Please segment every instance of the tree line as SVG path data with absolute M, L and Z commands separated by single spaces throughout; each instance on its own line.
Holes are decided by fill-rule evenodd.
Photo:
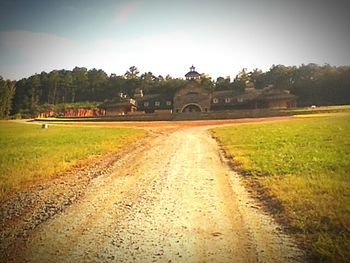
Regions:
M 5 118 L 13 114 L 31 115 L 35 114 L 45 105 L 52 105 L 82 102 L 101 102 L 118 98 L 121 92 L 133 98 L 136 89 L 142 89 L 144 94 L 161 93 L 168 93 L 173 94 L 186 85 L 186 80 L 179 78 L 174 78 L 169 75 L 164 77 L 155 75 L 151 72 L 140 73 L 136 66 L 131 66 L 124 75 L 108 74 L 100 69 L 88 69 L 84 67 L 76 67 L 72 70 L 54 70 L 48 73 L 44 72 L 16 81 L 5 80 L 0 76 L 0 118 Z M 211 91 L 220 90 L 244 90 L 248 87 L 254 87 L 259 90 L 272 84 L 275 88 L 286 89 L 298 97 L 298 106 L 350 104 L 350 66 L 337 67 L 329 65 L 308 64 L 308 65 L 295 66 L 273 65 L 267 72 L 257 69 L 249 72 L 245 69 L 241 70 L 233 80 L 228 77 L 220 77 L 214 80 L 203 73 L 201 80 L 203 87 Z

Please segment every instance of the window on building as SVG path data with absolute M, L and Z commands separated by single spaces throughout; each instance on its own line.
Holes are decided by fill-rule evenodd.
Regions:
M 237 98 L 238 103 L 239 102 L 243 102 L 245 100 L 242 98 Z
M 144 102 L 144 107 L 148 107 L 149 106 L 149 102 Z
M 213 103 L 218 103 L 219 101 L 219 99 L 217 98 L 213 98 Z
M 160 106 L 160 102 L 159 101 L 155 101 L 155 106 Z
M 225 98 L 225 103 L 230 103 L 231 99 L 229 98 Z
M 166 105 L 169 106 L 171 106 L 172 102 L 170 101 L 166 101 Z

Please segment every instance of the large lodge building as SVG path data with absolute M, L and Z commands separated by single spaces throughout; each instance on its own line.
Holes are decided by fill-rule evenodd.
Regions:
M 296 107 L 296 96 L 291 94 L 286 90 L 282 90 L 271 86 L 258 90 L 253 87 L 247 88 L 243 91 L 234 90 L 216 91 L 211 92 L 205 89 L 201 85 L 201 75 L 196 71 L 193 65 L 185 76 L 188 84 L 174 95 L 170 94 L 151 94 L 143 95 L 142 90 L 137 90 L 133 99 L 122 95 L 120 101 L 115 103 L 106 103 L 100 106 L 105 110 L 106 116 L 110 116 L 131 114 L 141 114 L 166 112 L 171 113 L 212 112 L 219 111 L 226 111 L 242 109 L 284 109 Z
M 72 117 L 101 117 L 105 116 L 110 117 L 124 115 L 132 116 L 139 115 L 148 115 L 152 113 L 160 115 L 167 115 L 178 116 L 183 113 L 212 113 L 239 112 L 236 110 L 274 109 L 286 109 L 296 107 L 296 96 L 289 93 L 289 91 L 270 86 L 263 89 L 256 89 L 253 87 L 247 87 L 244 91 L 234 90 L 215 91 L 211 92 L 202 87 L 201 82 L 201 75 L 196 71 L 193 65 L 185 76 L 187 81 L 185 86 L 175 94 L 145 94 L 138 88 L 132 98 L 122 94 L 115 100 L 101 104 L 97 109 L 74 109 L 66 108 L 64 112 L 60 113 L 52 112 L 40 113 L 37 117 L 42 118 L 57 116 Z

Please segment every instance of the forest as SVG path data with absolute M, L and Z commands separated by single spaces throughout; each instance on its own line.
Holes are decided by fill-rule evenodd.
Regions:
M 137 88 L 142 89 L 144 94 L 161 93 L 169 93 L 173 94 L 186 85 L 183 78 L 174 78 L 169 75 L 164 77 L 150 72 L 140 73 L 136 66 L 131 66 L 124 75 L 108 74 L 100 69 L 88 69 L 84 67 L 76 67 L 72 70 L 54 70 L 48 73 L 42 72 L 17 81 L 5 80 L 0 75 L 0 118 L 8 118 L 9 116 L 30 117 L 47 108 L 57 105 L 91 103 L 117 100 L 119 93 L 124 93 L 133 98 L 134 93 Z M 215 80 L 203 73 L 201 80 L 203 87 L 209 90 L 227 90 L 231 89 L 244 90 L 247 86 L 261 89 L 272 84 L 275 88 L 286 89 L 298 97 L 298 106 L 320 105 L 337 105 L 350 104 L 350 66 L 344 66 L 338 67 L 327 64 L 321 65 L 311 64 L 296 66 L 272 65 L 268 71 L 264 72 L 258 68 L 251 71 L 242 69 L 232 81 L 229 77 L 219 77 Z

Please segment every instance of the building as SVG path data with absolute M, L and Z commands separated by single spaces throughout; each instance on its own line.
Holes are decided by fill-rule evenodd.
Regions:
M 97 109 L 84 108 L 74 109 L 68 108 L 63 112 L 55 112 L 51 110 L 39 114 L 38 117 L 62 116 L 69 117 L 90 117 L 107 116 L 136 115 L 154 113 L 159 114 L 159 116 L 169 116 L 169 114 L 203 113 L 212 112 L 220 112 L 240 110 L 259 109 L 286 109 L 296 107 L 296 96 L 290 94 L 288 90 L 284 90 L 276 88 L 271 85 L 262 89 L 256 89 L 252 86 L 247 87 L 244 91 L 235 90 L 211 91 L 205 89 L 201 84 L 201 75 L 196 71 L 194 66 L 192 65 L 189 72 L 185 74 L 186 80 L 186 85 L 175 94 L 148 94 L 144 95 L 141 89 L 136 89 L 134 96 L 131 98 L 121 93 L 118 97 L 113 100 L 105 102 L 99 105 Z
M 185 76 L 188 81 L 186 87 L 185 87 L 175 94 L 174 99 L 174 106 L 173 108 L 175 113 L 201 112 L 206 112 L 210 111 L 211 105 L 211 93 L 207 90 L 204 89 L 201 85 L 201 77 L 199 73 L 195 71 L 195 67 L 192 65 L 189 72 Z
M 136 112 L 137 108 L 136 104 L 136 100 L 132 98 L 130 98 L 122 93 L 120 93 L 120 96 L 114 101 L 107 101 L 100 105 L 99 108 L 103 109 L 105 112 L 105 116 L 110 116 L 125 115 L 134 112 Z
M 172 113 L 173 111 L 173 95 L 169 94 L 151 94 L 142 96 L 136 98 L 137 102 L 137 111 L 141 111 L 147 113 L 152 113 L 167 112 Z
M 245 109 L 284 109 L 296 107 L 296 96 L 289 93 L 289 91 L 275 88 L 271 85 L 261 90 L 257 90 L 252 86 L 243 91 L 233 90 L 217 91 L 211 92 L 203 88 L 201 84 L 201 75 L 196 71 L 194 66 L 192 65 L 189 72 L 185 74 L 187 85 L 174 95 L 170 94 L 151 94 L 140 97 L 140 91 L 134 96 L 137 101 L 137 111 L 141 111 L 147 113 L 165 112 L 180 113 L 206 112 Z
M 226 110 L 249 109 L 283 109 L 292 108 L 296 107 L 296 96 L 292 95 L 286 90 L 276 89 L 272 87 L 267 87 L 261 90 L 255 90 L 246 91 L 242 92 L 233 90 L 225 91 L 219 91 L 213 92 L 212 96 L 211 111 Z

